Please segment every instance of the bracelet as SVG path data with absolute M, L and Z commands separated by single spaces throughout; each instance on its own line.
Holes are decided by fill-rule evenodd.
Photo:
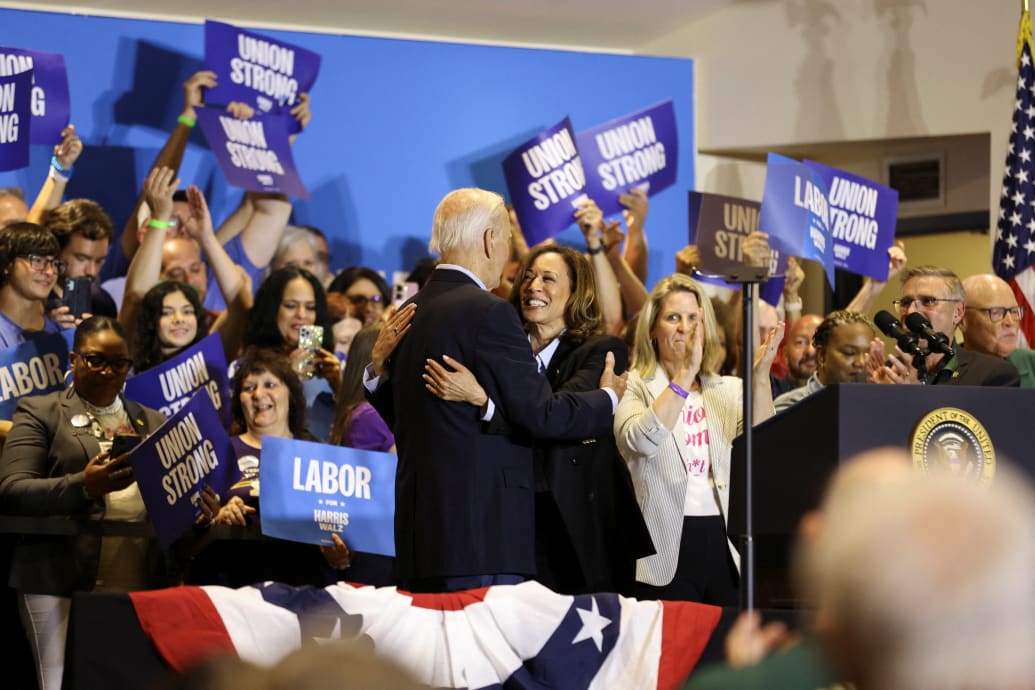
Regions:
M 803 304 L 800 298 L 792 302 L 790 301 L 785 301 L 784 305 L 785 311 L 801 311 Z
M 170 223 L 166 221 L 163 221 L 153 218 L 149 220 L 147 226 L 150 228 L 162 229 L 164 230 L 170 228 Z
M 61 166 L 55 154 L 51 159 L 50 166 L 49 176 L 54 179 L 61 182 L 68 182 L 74 170 L 74 166 L 71 166 L 66 169 Z
M 684 399 L 688 398 L 689 393 L 684 389 L 674 382 L 669 382 L 668 388 Z
M 186 115 L 181 115 L 177 118 L 177 122 L 190 128 L 193 128 L 196 124 L 196 118 L 193 118 Z
M 587 247 L 587 253 L 591 255 L 595 255 L 604 252 L 605 248 L 602 243 L 594 247 Z

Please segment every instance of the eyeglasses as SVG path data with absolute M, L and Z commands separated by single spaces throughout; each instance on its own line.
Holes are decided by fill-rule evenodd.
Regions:
M 984 308 L 972 307 L 965 307 L 969 310 L 984 312 L 988 317 L 991 322 L 995 323 L 1003 320 L 1007 314 L 1011 315 L 1016 321 L 1020 321 L 1024 316 L 1026 312 L 1026 307 L 1022 306 L 1006 307 L 1001 306 Z
M 380 295 L 369 296 L 359 295 L 346 295 L 345 296 L 353 306 L 358 308 L 364 307 L 369 303 L 380 305 L 384 298 Z
M 41 256 L 37 254 L 29 254 L 22 257 L 28 262 L 32 270 L 39 272 L 44 272 L 48 267 L 53 267 L 56 273 L 62 274 L 67 267 L 67 263 L 55 258 Z
M 903 311 L 910 309 L 915 303 L 920 308 L 930 308 L 935 306 L 940 302 L 960 302 L 960 299 L 948 298 L 943 298 L 926 295 L 921 295 L 916 297 L 904 297 L 900 299 L 893 300 L 892 304 Z
M 82 360 L 91 371 L 100 372 L 107 368 L 111 369 L 113 373 L 120 374 L 126 373 L 132 364 L 132 360 L 128 358 L 122 358 L 108 359 L 97 354 L 75 352 L 75 354 Z

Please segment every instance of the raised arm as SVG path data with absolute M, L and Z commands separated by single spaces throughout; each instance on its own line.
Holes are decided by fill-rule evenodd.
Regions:
M 61 131 L 62 141 L 53 148 L 53 156 L 48 174 L 29 212 L 27 220 L 34 223 L 41 224 L 45 223 L 47 213 L 60 205 L 68 182 L 71 176 L 73 168 L 83 149 L 82 140 L 76 135 L 74 125 L 70 124 Z
M 624 217 L 628 233 L 625 245 L 623 257 L 633 274 L 642 282 L 647 282 L 647 265 L 648 249 L 645 231 L 645 222 L 649 208 L 648 198 L 645 191 L 641 189 L 633 189 L 628 193 L 620 196 L 619 201 L 625 208 Z
M 216 74 L 211 71 L 203 70 L 194 74 L 183 84 L 184 100 L 184 108 L 177 120 L 177 124 L 151 166 L 151 171 L 164 166 L 170 169 L 177 174 L 192 130 L 196 122 L 196 108 L 202 106 L 204 90 L 216 86 Z M 138 233 L 141 223 L 140 218 L 142 214 L 153 216 L 153 209 L 147 208 L 144 194 L 141 194 L 128 218 L 120 239 L 121 249 L 127 261 L 132 260 L 140 244 Z
M 882 290 L 886 285 L 888 281 L 878 281 L 868 276 L 864 280 L 859 292 L 844 309 L 865 314 L 869 314 Z M 898 241 L 888 250 L 889 264 L 888 282 L 905 267 L 907 259 L 903 241 Z
M 158 282 L 161 274 L 162 252 L 173 207 L 172 197 L 180 183 L 173 170 L 167 167 L 160 167 L 152 170 L 145 181 L 142 195 L 151 210 L 151 218 L 145 230 L 144 238 L 127 271 L 123 300 L 119 313 L 119 320 L 125 329 L 135 329 L 140 305 L 146 292 Z
M 606 333 L 614 334 L 623 324 L 621 296 L 617 279 L 606 256 L 602 235 L 604 227 L 603 214 L 595 202 L 590 199 L 586 199 L 578 203 L 574 216 L 586 240 L 586 251 L 593 269 L 597 293 L 600 303 L 603 326 Z

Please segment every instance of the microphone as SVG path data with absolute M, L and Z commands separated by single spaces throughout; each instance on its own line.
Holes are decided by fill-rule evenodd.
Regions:
M 913 312 L 905 317 L 906 326 L 915 334 L 926 339 L 928 343 L 928 348 L 932 351 L 940 352 L 950 357 L 955 353 L 949 341 L 949 337 L 940 332 L 935 332 L 929 320 L 922 314 L 918 312 Z
M 898 320 L 889 311 L 882 310 L 874 316 L 874 322 L 885 335 L 896 340 L 899 349 L 908 354 L 919 356 L 923 356 L 924 354 L 916 340 L 916 336 L 906 330 Z

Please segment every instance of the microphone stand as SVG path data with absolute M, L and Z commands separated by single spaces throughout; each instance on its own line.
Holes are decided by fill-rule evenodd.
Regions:
M 769 267 L 739 266 L 727 274 L 716 275 L 706 274 L 694 269 L 696 274 L 722 278 L 727 282 L 741 285 L 742 303 L 742 349 L 744 366 L 743 385 L 743 430 L 745 458 L 744 486 L 745 506 L 745 532 L 741 537 L 741 610 L 751 610 L 755 609 L 755 550 L 753 520 L 753 390 L 754 376 L 753 368 L 754 354 L 754 302 L 757 285 L 775 276 L 769 275 Z

